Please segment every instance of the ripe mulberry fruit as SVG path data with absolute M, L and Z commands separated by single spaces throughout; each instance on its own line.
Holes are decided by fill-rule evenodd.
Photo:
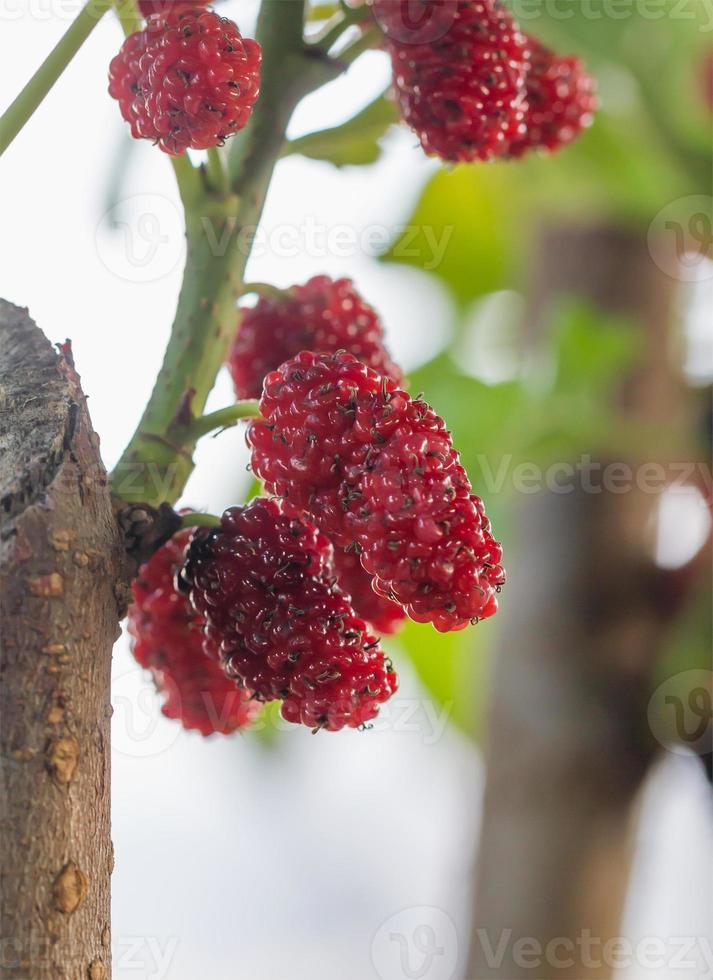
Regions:
M 170 10 L 164 17 L 150 19 L 146 28 L 128 37 L 119 53 L 111 62 L 109 92 L 119 103 L 122 116 L 130 124 L 133 137 L 153 140 L 168 154 L 179 155 L 188 148 L 201 149 L 218 146 L 247 123 L 259 93 L 261 51 L 257 41 L 243 38 L 233 22 L 211 11 L 182 7 Z
M 431 621 L 439 631 L 461 629 L 471 621 L 492 615 L 497 609 L 496 593 L 504 581 L 501 546 L 493 539 L 481 500 L 474 495 L 442 419 L 420 398 L 415 399 L 344 351 L 331 355 L 303 352 L 266 378 L 260 405 L 263 419 L 252 423 L 248 431 L 253 471 L 264 481 L 268 491 L 282 498 L 283 510 L 295 516 L 308 515 L 340 548 L 358 548 L 362 565 L 373 578 L 377 593 L 395 599 L 416 621 Z
M 193 538 L 182 574 L 182 587 L 188 591 L 195 610 L 206 619 L 206 652 L 220 661 L 227 673 L 251 688 L 262 701 L 282 700 L 282 716 L 289 721 L 336 732 L 345 726 L 358 727 L 374 718 L 380 705 L 396 691 L 396 677 L 374 638 L 355 614 L 347 597 L 334 583 L 331 572 L 332 548 L 326 538 L 314 527 L 298 519 L 286 517 L 275 502 L 256 497 L 250 504 L 225 511 L 218 529 L 198 531 Z
M 132 586 L 133 600 L 128 612 L 128 622 L 134 656 L 141 666 L 150 670 L 158 689 L 166 699 L 162 709 L 167 717 L 178 720 L 187 729 L 196 729 L 206 736 L 215 732 L 226 734 L 249 724 L 260 710 L 260 704 L 251 697 L 250 692 L 240 688 L 224 674 L 220 667 L 206 656 L 203 650 L 203 622 L 192 608 L 186 596 L 176 591 L 174 579 L 183 562 L 191 531 L 178 532 L 142 566 Z
M 378 315 L 360 296 L 349 279 L 333 280 L 326 276 L 317 276 L 302 285 L 292 287 L 283 299 L 261 297 L 256 306 L 242 311 L 240 326 L 229 356 L 229 366 L 238 399 L 260 397 L 264 377 L 303 349 L 330 353 L 345 349 L 378 372 L 398 382 L 402 379 L 400 369 L 392 362 L 384 345 L 383 331 Z
M 364 619 L 376 633 L 386 635 L 394 634 L 403 626 L 406 619 L 406 611 L 390 598 L 376 592 L 373 586 L 374 581 L 361 565 L 360 558 L 355 552 L 335 549 L 334 564 L 338 583 L 341 589 L 350 596 L 352 604 L 358 616 Z
M 528 150 L 537 149 L 555 150 L 575 140 L 581 132 L 592 124 L 597 107 L 596 87 L 594 79 L 585 71 L 581 61 L 575 57 L 560 57 L 532 38 L 528 38 L 531 51 L 531 66 L 527 78 L 527 99 L 528 107 L 525 118 L 525 133 L 511 143 L 509 156 L 520 157 Z
M 492 159 L 504 155 L 512 141 L 523 133 L 526 107 L 525 83 L 529 54 L 527 41 L 500 0 L 457 0 L 436 4 L 428 0 L 373 0 L 374 13 L 384 33 L 384 44 L 392 59 L 394 88 L 404 120 L 417 134 L 426 153 L 454 162 Z M 421 25 L 412 31 L 407 30 L 409 25 Z

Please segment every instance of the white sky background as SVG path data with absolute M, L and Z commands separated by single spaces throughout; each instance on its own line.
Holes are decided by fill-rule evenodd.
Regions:
M 460 974 L 467 940 L 468 896 L 482 774 L 477 753 L 422 706 L 411 722 L 395 713 L 391 731 L 316 737 L 294 728 L 274 752 L 249 739 L 200 739 L 160 717 L 156 699 L 122 643 L 116 649 L 113 793 L 115 976 L 121 980 L 284 980 L 402 980 L 408 975 L 384 934 L 413 935 L 417 925 L 428 923 L 447 952 L 419 975 L 422 980 L 448 980 Z M 118 26 L 107 18 L 0 164 L 1 296 L 25 306 L 53 341 L 70 337 L 108 465 L 112 465 L 132 431 L 154 380 L 169 330 L 181 276 L 180 235 L 163 244 L 147 267 L 126 264 L 126 238 L 111 231 L 105 216 L 107 173 L 125 137 L 117 108 L 106 93 L 106 67 L 122 40 Z M 638 936 L 711 936 L 707 920 L 713 899 L 709 865 L 700 857 L 713 851 L 709 801 L 695 760 L 670 755 L 650 788 L 625 935 Z M 404 220 L 431 168 L 406 132 L 390 136 L 385 159 L 373 168 L 341 170 L 295 158 L 280 164 L 263 221 L 267 230 L 304 228 L 306 218 L 332 229 L 394 228 Z M 437 350 L 453 316 L 449 299 L 431 279 L 413 270 L 380 266 L 355 249 L 307 255 L 298 240 L 297 254 L 266 254 L 251 265 L 249 277 L 287 285 L 316 273 L 349 274 L 384 316 L 393 353 L 409 368 Z M 4 108 L 67 26 L 74 0 L 0 0 L 0 108 Z M 181 227 L 170 164 L 155 147 L 136 145 L 122 195 L 129 200 L 122 215 L 135 237 L 147 194 L 166 228 Z M 232 502 L 247 461 L 237 429 L 204 444 L 187 499 L 215 512 Z M 304 106 L 295 122 L 295 132 L 335 123 L 359 108 L 384 86 L 388 72 L 380 55 L 369 55 L 342 81 Z M 701 979 L 706 973 L 693 969 L 629 971 L 625 980 Z M 224 4 L 245 28 L 253 2 Z M 403 673 L 402 698 L 422 697 L 415 678 Z M 232 397 L 225 377 L 214 395 L 215 407 Z

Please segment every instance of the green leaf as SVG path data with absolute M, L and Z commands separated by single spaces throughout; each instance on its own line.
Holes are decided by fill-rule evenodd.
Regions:
M 339 3 L 322 3 L 317 2 L 308 4 L 306 11 L 306 19 L 307 23 L 324 22 L 329 20 L 341 11 L 341 7 Z
M 330 162 L 338 167 L 353 165 L 364 165 L 374 163 L 381 155 L 380 141 L 390 126 L 398 122 L 398 114 L 394 102 L 382 95 L 351 119 L 341 125 L 304 136 L 289 142 L 284 155 L 300 154 L 312 159 Z
M 514 169 L 506 164 L 501 166 L 476 165 L 438 171 L 427 185 L 405 231 L 382 258 L 386 261 L 402 263 L 429 271 L 439 278 L 463 305 L 487 293 L 510 285 L 521 255 L 522 243 L 522 222 L 518 207 L 524 188 L 518 180 L 513 180 Z
M 408 657 L 425 689 L 435 702 L 439 712 L 446 712 L 449 720 L 468 736 L 477 740 L 481 739 L 486 697 L 486 683 L 489 664 L 488 652 L 493 646 L 494 627 L 492 619 L 455 633 L 439 633 L 429 626 L 409 621 L 399 637 L 388 644 L 389 650 L 393 647 L 396 667 L 404 655 Z

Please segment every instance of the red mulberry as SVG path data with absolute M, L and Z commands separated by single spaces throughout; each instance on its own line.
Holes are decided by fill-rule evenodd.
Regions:
M 528 38 L 532 54 L 530 70 L 527 77 L 527 109 L 524 134 L 512 143 L 509 152 L 509 156 L 518 157 L 532 149 L 545 149 L 553 151 L 575 140 L 583 130 L 592 124 L 597 107 L 596 86 L 594 80 L 584 69 L 580 60 L 574 57 L 560 57 L 532 38 Z
M 529 54 L 526 40 L 500 0 L 386 0 L 373 0 L 374 13 L 385 34 L 385 45 L 391 57 L 395 90 L 404 120 L 416 132 L 426 153 L 451 161 L 490 160 L 506 153 L 511 142 L 524 132 L 525 101 L 525 81 Z
M 382 327 L 377 314 L 360 296 L 349 279 L 333 280 L 326 276 L 317 276 L 302 285 L 292 287 L 284 299 L 261 298 L 255 307 L 242 312 L 240 326 L 229 357 L 229 365 L 238 398 L 256 398 L 261 395 L 264 376 L 304 349 L 332 353 L 344 348 L 379 373 L 400 382 L 402 373 L 391 360 L 384 344 Z
M 110 65 L 109 93 L 119 101 L 122 116 L 130 124 L 133 137 L 154 140 L 168 154 L 179 155 L 188 148 L 201 149 L 218 146 L 247 123 L 259 93 L 261 50 L 256 41 L 243 38 L 233 22 L 211 11 L 181 8 L 172 9 L 162 18 L 152 18 L 145 29 L 130 36 Z
M 335 731 L 347 726 L 356 728 L 374 718 L 379 708 L 396 690 L 396 678 L 374 638 L 354 612 L 347 598 L 334 583 L 331 573 L 332 549 L 325 537 L 313 526 L 282 514 L 276 503 L 259 497 L 246 506 L 225 511 L 219 529 L 198 531 L 193 538 L 181 578 L 198 613 L 206 618 L 206 650 L 220 660 L 229 675 L 240 679 L 263 700 L 282 700 L 282 714 L 286 720 Z
M 374 579 L 376 591 L 402 604 L 414 620 L 431 622 L 441 631 L 463 628 L 470 621 L 492 615 L 498 609 L 495 594 L 504 580 L 501 547 L 493 538 L 479 498 L 474 495 L 442 419 L 422 399 L 415 399 L 344 352 L 332 356 L 303 352 L 266 378 L 261 403 L 262 421 L 253 422 L 248 432 L 253 468 L 271 493 L 283 498 L 283 509 L 294 516 L 308 514 L 340 548 L 359 547 L 363 567 Z
M 379 634 L 394 634 L 402 627 L 406 618 L 405 610 L 387 596 L 381 595 L 374 590 L 372 577 L 363 569 L 359 556 L 355 552 L 335 549 L 334 562 L 338 583 L 341 589 L 350 596 L 355 611 L 362 618 Z
M 243 689 L 227 678 L 219 666 L 207 658 L 203 650 L 203 624 L 192 608 L 187 598 L 175 590 L 174 578 L 183 561 L 191 531 L 177 533 L 141 567 L 132 587 L 133 601 L 128 612 L 128 622 L 134 655 L 141 666 L 151 671 L 158 689 L 166 698 L 162 711 L 167 717 L 179 720 L 185 729 L 198 729 L 204 736 L 216 732 L 226 734 L 249 724 L 260 710 L 259 704 Z

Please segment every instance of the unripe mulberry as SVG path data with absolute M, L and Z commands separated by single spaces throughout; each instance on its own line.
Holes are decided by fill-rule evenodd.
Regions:
M 197 612 L 206 619 L 206 651 L 220 661 L 227 673 L 248 686 L 261 701 L 282 700 L 282 716 L 289 721 L 334 731 L 346 726 L 358 727 L 375 717 L 379 708 L 396 690 L 396 677 L 374 638 L 332 578 L 332 546 L 314 526 L 282 514 L 276 503 L 259 497 L 246 506 L 226 510 L 217 529 L 199 531 L 194 535 L 182 574 L 182 582 Z
M 187 729 L 198 729 L 204 736 L 216 732 L 226 734 L 249 724 L 261 709 L 248 690 L 239 688 L 203 651 L 203 620 L 194 612 L 187 597 L 175 590 L 175 575 L 182 565 L 191 531 L 183 531 L 175 535 L 140 568 L 137 579 L 132 583 L 133 601 L 128 610 L 128 624 L 134 656 L 141 666 L 150 670 L 158 689 L 166 697 L 162 710 L 167 717 L 178 720 Z
M 562 57 L 548 49 L 533 38 L 528 38 L 531 51 L 531 67 L 527 76 L 527 111 L 525 119 L 525 133 L 510 144 L 509 156 L 520 157 L 528 150 L 541 149 L 553 151 L 575 140 L 581 132 L 592 124 L 597 107 L 596 86 L 594 79 L 585 71 L 581 61 L 575 57 Z
M 161 17 L 150 17 L 147 27 L 127 38 L 119 53 L 111 62 L 109 92 L 119 103 L 123 118 L 129 123 L 133 137 L 153 140 L 168 154 L 179 155 L 188 148 L 201 149 L 218 146 L 247 123 L 259 93 L 261 51 L 257 41 L 243 38 L 233 22 L 211 11 L 177 6 Z
M 283 298 L 261 297 L 254 308 L 242 310 L 238 332 L 230 353 L 228 362 L 238 399 L 260 397 L 265 376 L 304 349 L 330 353 L 343 349 L 347 350 L 379 373 L 400 382 L 402 373 L 392 361 L 384 344 L 383 331 L 378 315 L 361 297 L 349 279 L 334 280 L 326 276 L 317 276 L 302 285 L 293 286 Z
M 374 580 L 363 568 L 358 554 L 354 551 L 346 551 L 337 547 L 334 557 L 334 565 L 338 583 L 341 589 L 350 596 L 352 604 L 358 616 L 364 618 L 376 633 L 384 635 L 394 634 L 403 626 L 406 619 L 406 612 L 402 607 L 387 596 L 379 594 L 374 587 Z
M 524 132 L 525 82 L 529 55 L 527 41 L 500 0 L 448 0 L 438 3 L 428 0 L 373 0 L 374 13 L 385 35 L 384 45 L 391 56 L 395 91 L 404 121 L 416 132 L 426 153 L 454 162 L 492 159 L 505 154 L 511 142 Z M 408 30 L 408 25 L 419 25 L 413 30 Z
M 282 498 L 283 510 L 294 515 L 308 515 L 339 547 L 359 549 L 363 568 L 373 577 L 377 593 L 394 598 L 416 621 L 430 621 L 441 631 L 463 628 L 469 621 L 491 616 L 497 609 L 496 593 L 504 580 L 501 547 L 493 538 L 479 498 L 475 497 L 443 421 L 421 398 L 413 399 L 388 378 L 381 377 L 346 352 L 330 355 L 303 352 L 266 378 L 260 405 L 263 419 L 252 423 L 248 432 L 253 468 L 270 492 Z

